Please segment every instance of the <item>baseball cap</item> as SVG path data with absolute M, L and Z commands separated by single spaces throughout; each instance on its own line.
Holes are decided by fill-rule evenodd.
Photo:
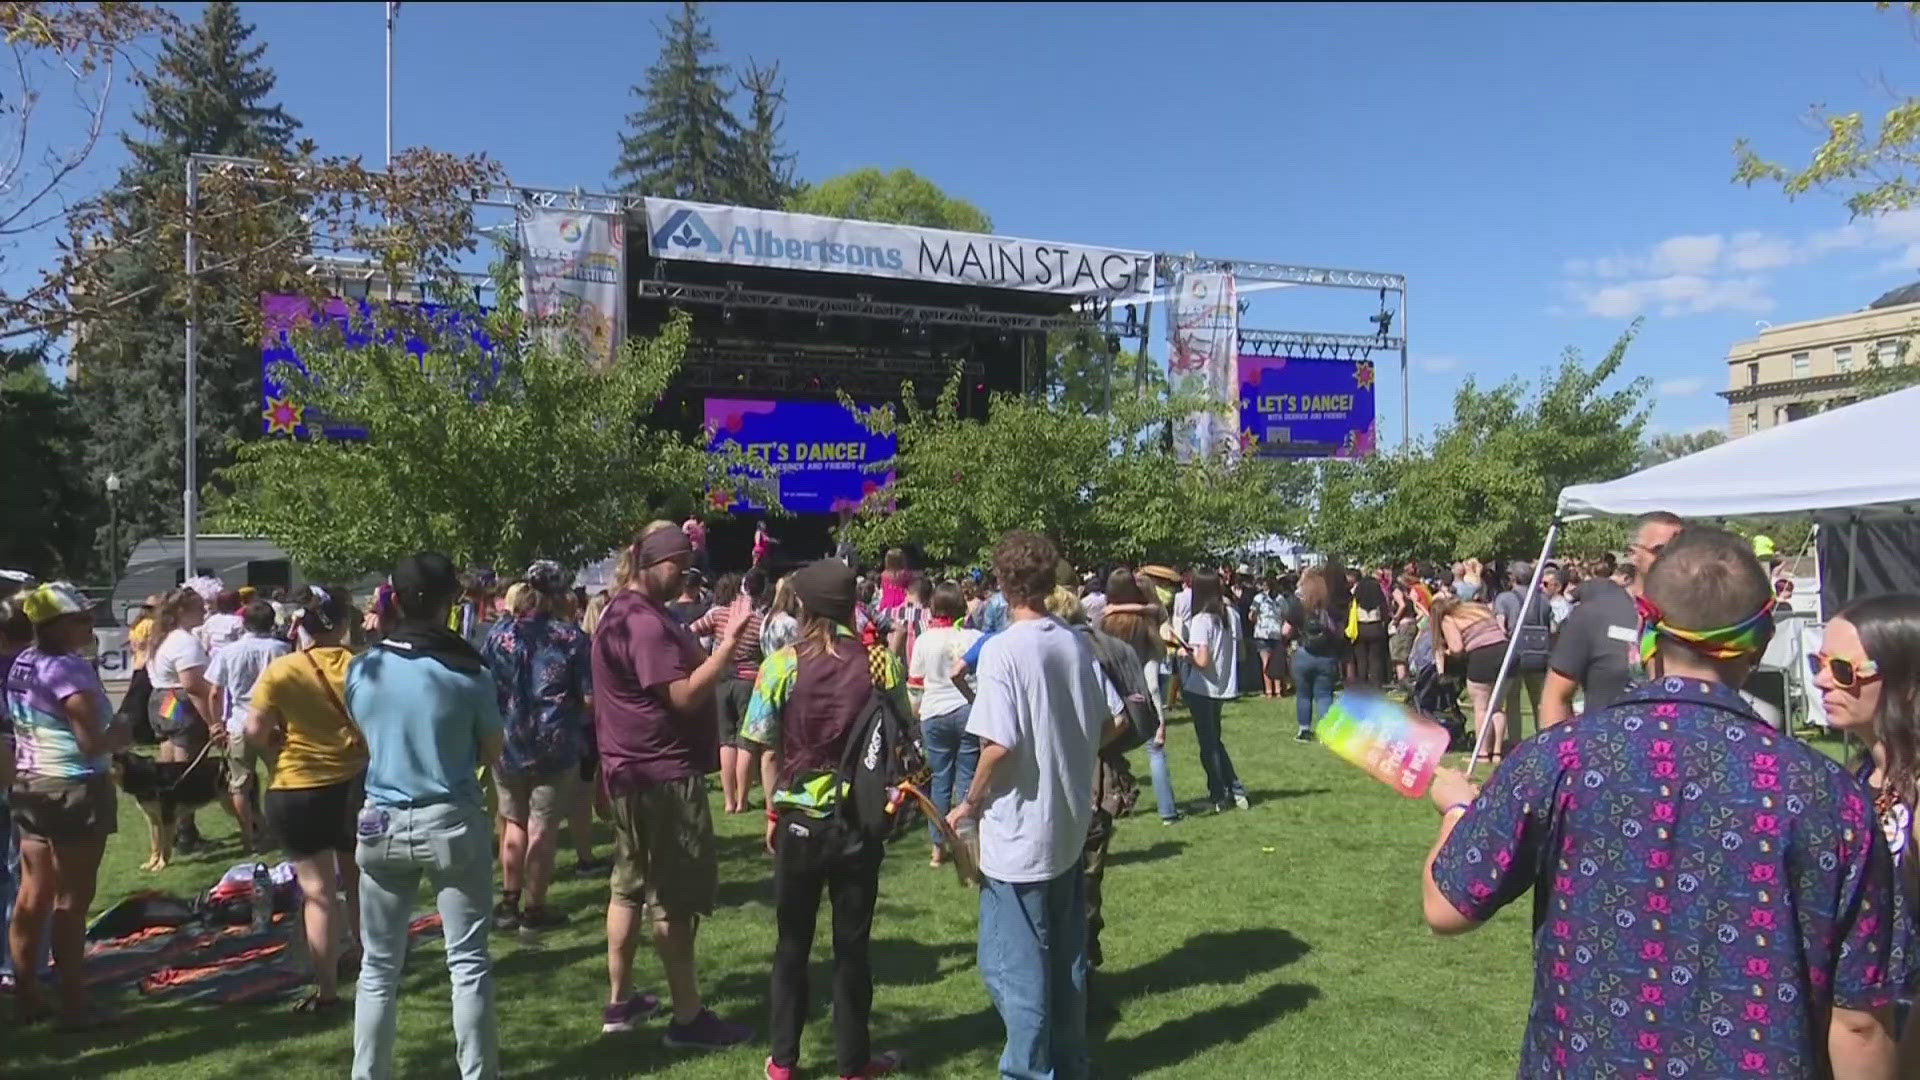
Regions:
M 40 625 L 64 616 L 85 613 L 90 609 L 90 604 L 82 593 L 69 582 L 51 582 L 40 585 L 24 596 L 22 609 L 33 624 Z

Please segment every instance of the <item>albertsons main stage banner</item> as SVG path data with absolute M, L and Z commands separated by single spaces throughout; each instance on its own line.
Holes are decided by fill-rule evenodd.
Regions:
M 1153 286 L 1151 253 L 824 217 L 660 198 L 645 199 L 650 253 L 660 258 L 896 278 L 907 280 L 993 287 L 1074 296 L 1147 299 Z

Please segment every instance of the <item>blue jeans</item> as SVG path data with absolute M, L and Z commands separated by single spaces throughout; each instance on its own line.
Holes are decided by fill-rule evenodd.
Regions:
M 1087 922 L 1083 863 L 1077 860 L 1068 871 L 1049 881 L 1020 885 L 983 877 L 980 907 L 978 965 L 990 996 L 1007 1032 L 999 1067 L 1003 1080 L 1082 1080 L 1090 1075 L 1087 1023 Z
M 1295 650 L 1292 663 L 1296 697 L 1297 723 L 1301 731 L 1312 731 L 1315 723 L 1332 705 L 1334 684 L 1339 672 L 1339 662 L 1336 658 L 1319 656 L 1303 648 Z
M 1174 820 L 1178 815 L 1178 808 L 1172 786 L 1170 769 L 1164 747 L 1150 739 L 1146 746 L 1152 783 L 1159 815 L 1163 821 Z
M 363 955 L 355 1002 L 353 1079 L 386 1080 L 392 1077 L 399 983 L 408 943 L 408 927 L 420 879 L 425 875 L 436 892 L 452 989 L 452 1018 L 458 1068 L 463 1080 L 499 1077 L 497 1029 L 488 942 L 492 897 L 492 827 L 484 808 L 449 803 L 406 809 L 383 809 L 389 820 L 384 831 L 370 835 L 364 815 L 355 859 L 362 872 L 360 891 Z
M 964 799 L 972 781 L 979 757 L 978 738 L 965 732 L 971 706 L 963 706 L 957 710 L 921 720 L 922 744 L 932 776 L 930 798 L 942 817 L 956 804 Z M 941 832 L 935 823 L 929 822 L 929 837 L 936 847 L 943 842 Z
M 1245 793 L 1222 739 L 1222 712 L 1225 700 L 1207 697 L 1189 692 L 1187 698 L 1211 802 L 1219 805 Z

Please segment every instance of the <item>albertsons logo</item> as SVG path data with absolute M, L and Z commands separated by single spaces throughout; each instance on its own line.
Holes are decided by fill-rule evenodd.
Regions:
M 725 247 L 717 235 L 698 213 L 690 209 L 683 208 L 673 212 L 653 235 L 652 244 L 656 252 L 665 255 L 704 249 L 721 254 L 725 253 Z

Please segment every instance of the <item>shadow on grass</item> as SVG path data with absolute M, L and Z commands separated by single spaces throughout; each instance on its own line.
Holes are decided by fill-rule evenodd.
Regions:
M 1153 960 L 1119 972 L 1102 971 L 1095 976 L 1099 994 L 1116 1003 L 1135 998 L 1205 985 L 1236 985 L 1300 959 L 1309 947 L 1293 934 L 1279 928 L 1250 928 L 1227 931 L 1211 931 L 1193 935 L 1183 944 Z
M 140 1004 L 137 993 L 108 999 L 123 1009 L 118 1027 L 106 1032 L 61 1035 L 44 1027 L 7 1033 L 8 1077 L 71 1077 L 85 1075 L 110 1076 L 121 1070 L 156 1064 L 190 1066 L 179 1075 L 210 1076 L 207 1070 L 209 1049 L 237 1045 L 272 1047 L 280 1041 L 332 1026 L 351 1027 L 351 1005 L 319 1017 L 297 1016 L 286 1002 L 240 1006 L 220 1005 Z M 338 1074 L 345 1075 L 351 1055 L 350 1038 L 340 1039 Z M 294 1061 L 269 1062 L 265 1055 L 255 1061 L 264 1074 L 297 1065 Z M 306 1057 L 298 1065 L 326 1067 Z
M 1105 863 L 1108 868 L 1159 861 L 1179 855 L 1187 846 L 1183 841 L 1158 841 L 1149 847 L 1135 849 L 1109 851 Z
M 1270 1023 L 1288 1013 L 1297 1011 L 1321 996 L 1319 989 L 1309 984 L 1277 983 L 1236 1004 L 1215 1007 L 1169 1022 L 1140 1035 L 1118 1041 L 1094 1040 L 1095 1063 L 1124 1063 L 1124 1074 L 1133 1075 L 1182 1064 L 1210 1048 L 1237 1042 L 1257 1035 Z

